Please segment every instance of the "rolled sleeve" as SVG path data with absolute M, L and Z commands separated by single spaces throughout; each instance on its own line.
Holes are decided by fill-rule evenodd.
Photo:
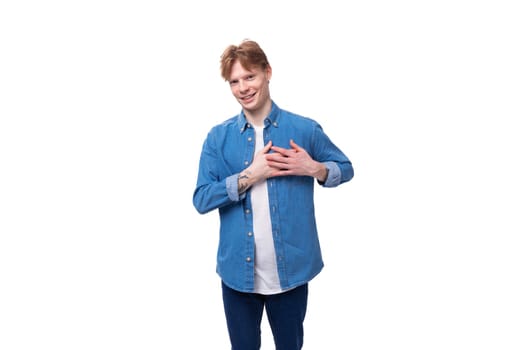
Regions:
M 341 182 L 341 171 L 339 167 L 336 162 L 330 161 L 323 163 L 327 169 L 328 173 L 326 180 L 321 184 L 325 187 L 334 187 L 338 186 Z
M 226 178 L 226 187 L 229 199 L 233 201 L 239 201 L 245 198 L 246 197 L 246 193 L 244 193 L 239 196 L 238 191 L 238 180 L 239 174 L 235 174 Z

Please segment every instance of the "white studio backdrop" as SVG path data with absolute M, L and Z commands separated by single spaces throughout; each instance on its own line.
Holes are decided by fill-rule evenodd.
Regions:
M 302 1 L 253 3 L 237 1 L 214 2 L 124 1 L 109 0 L 84 2 L 50 1 L 3 1 L 0 11 L 0 349 L 98 349 L 229 349 L 215 260 L 218 231 L 218 213 L 199 215 L 192 205 L 199 153 L 208 128 L 240 111 L 219 73 L 219 55 L 226 46 L 248 38 L 259 41 L 273 66 L 271 95 L 281 107 L 316 119 L 354 163 L 356 175 L 351 182 L 335 189 L 316 188 L 318 221 L 326 268 L 311 284 L 304 349 L 491 349 L 520 350 L 525 347 L 524 208 L 523 128 L 525 85 L 524 14 L 517 1 L 407 1 L 325 2 Z M 271 333 L 263 324 L 263 349 L 272 349 Z

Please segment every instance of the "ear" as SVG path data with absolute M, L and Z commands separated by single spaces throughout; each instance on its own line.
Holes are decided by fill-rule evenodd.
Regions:
M 268 65 L 268 67 L 266 69 L 266 78 L 268 81 L 269 82 L 271 78 L 272 74 L 272 69 L 270 65 Z

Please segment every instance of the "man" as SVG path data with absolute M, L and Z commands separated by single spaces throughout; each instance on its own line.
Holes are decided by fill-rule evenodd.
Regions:
M 229 83 L 232 94 L 243 108 L 239 114 L 212 128 L 205 139 L 200 159 L 197 183 L 193 196 L 193 203 L 198 212 L 202 214 L 218 209 L 220 216 L 220 233 L 217 258 L 217 272 L 222 281 L 223 301 L 229 335 L 233 350 L 255 350 L 261 347 L 261 320 L 265 308 L 277 349 L 288 350 L 301 349 L 303 344 L 303 324 L 307 307 L 308 284 L 323 268 L 314 209 L 314 182 L 324 187 L 335 187 L 352 179 L 354 172 L 351 162 L 339 148 L 333 144 L 316 121 L 281 109 L 270 97 L 269 83 L 272 76 L 272 69 L 264 52 L 255 41 L 245 40 L 239 46 L 229 45 L 221 55 L 221 76 Z

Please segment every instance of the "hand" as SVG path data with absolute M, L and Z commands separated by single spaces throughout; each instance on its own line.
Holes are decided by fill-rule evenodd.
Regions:
M 264 147 L 264 148 L 260 150 L 255 154 L 252 162 L 248 169 L 253 175 L 253 176 L 257 178 L 257 181 L 271 177 L 275 170 L 270 167 L 265 157 L 271 149 L 272 145 L 272 141 L 269 141 Z
M 240 175 L 243 181 L 243 185 L 249 187 L 254 184 L 262 180 L 264 180 L 270 177 L 275 176 L 275 174 L 279 169 L 272 168 L 269 164 L 265 157 L 268 153 L 272 147 L 272 143 L 270 140 L 264 147 L 264 148 L 255 153 L 254 158 L 250 166 L 241 172 Z
M 265 157 L 268 165 L 272 168 L 277 169 L 273 174 L 273 176 L 284 176 L 288 175 L 305 176 L 311 176 L 317 178 L 319 181 L 324 182 L 327 176 L 327 169 L 323 164 L 312 159 L 308 152 L 297 144 L 292 140 L 290 140 L 291 149 L 287 149 L 273 145 L 271 148 L 275 153 L 267 154 Z

